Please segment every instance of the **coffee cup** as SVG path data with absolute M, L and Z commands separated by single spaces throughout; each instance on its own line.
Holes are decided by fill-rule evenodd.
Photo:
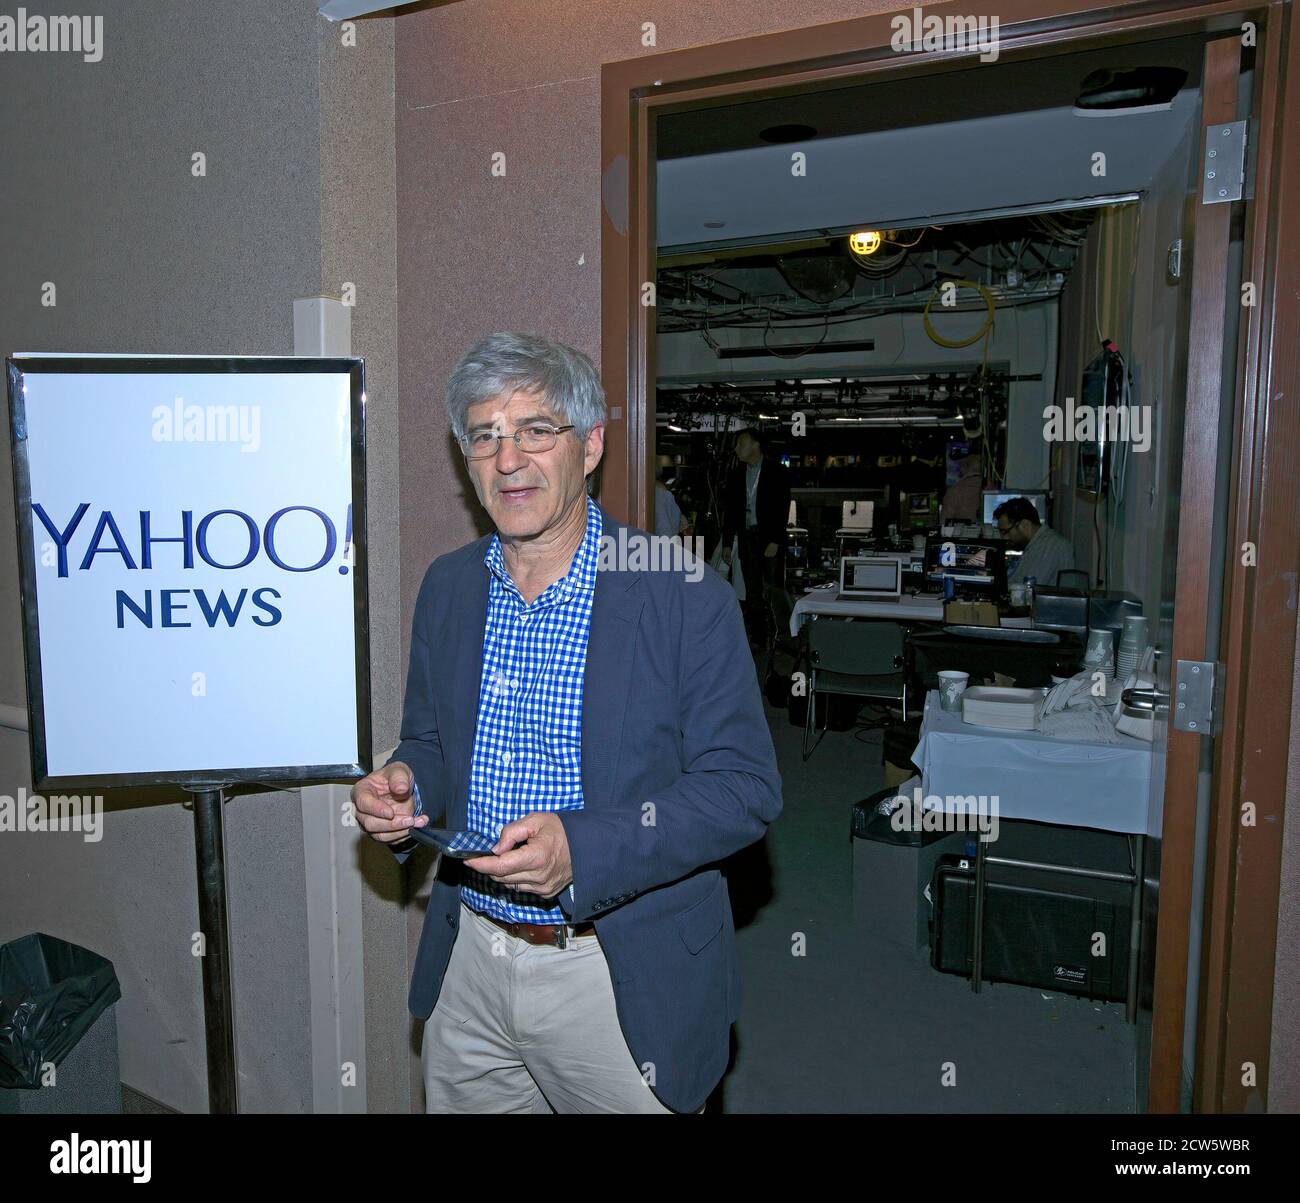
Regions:
M 969 676 L 967 672 L 952 670 L 943 670 L 938 673 L 940 705 L 943 710 L 950 712 L 961 712 L 961 698 L 968 684 Z

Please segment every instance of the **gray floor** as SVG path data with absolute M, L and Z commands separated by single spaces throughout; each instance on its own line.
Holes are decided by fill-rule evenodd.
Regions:
M 122 1083 L 122 1114 L 146 1114 L 155 1115 L 180 1113 L 150 1097 Z
M 977 996 L 964 978 L 933 971 L 923 950 L 912 955 L 853 930 L 849 807 L 883 785 L 879 731 L 857 740 L 851 732 L 829 732 L 807 765 L 800 762 L 800 735 L 782 711 L 768 710 L 784 784 L 785 809 L 766 839 L 728 865 L 737 922 L 743 993 L 732 1067 L 708 1108 L 727 1112 L 1120 1113 L 1133 1111 L 1134 1029 L 1124 1021 L 1123 1005 L 989 982 Z M 805 956 L 792 955 L 797 933 L 804 933 Z

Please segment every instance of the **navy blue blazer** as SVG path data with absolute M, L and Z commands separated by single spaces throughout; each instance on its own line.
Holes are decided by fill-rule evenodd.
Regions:
M 677 1112 L 696 1112 L 727 1069 L 730 1026 L 739 1011 L 739 983 L 731 902 L 717 863 L 760 838 L 782 809 L 781 780 L 737 600 L 731 587 L 707 566 L 697 581 L 684 571 L 632 571 L 599 566 L 591 616 L 582 710 L 583 810 L 560 811 L 572 859 L 573 898 L 566 887 L 556 900 L 573 923 L 592 920 L 610 969 L 619 1020 L 630 1049 L 662 1102 Z M 426 572 L 415 607 L 400 743 L 392 758 L 411 767 L 432 825 L 467 826 L 469 770 L 476 727 L 488 593 L 487 537 L 436 559 Z M 425 1020 L 436 1003 L 460 921 L 459 886 L 435 878 L 408 994 L 411 1014 Z M 603 511 L 603 533 L 617 539 L 621 525 Z

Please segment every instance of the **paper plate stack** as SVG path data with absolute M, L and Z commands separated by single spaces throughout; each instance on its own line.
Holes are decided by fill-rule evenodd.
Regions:
M 985 686 L 968 687 L 962 695 L 962 720 L 969 724 L 1005 730 L 1036 730 L 1039 725 L 1044 698 L 1041 690 Z

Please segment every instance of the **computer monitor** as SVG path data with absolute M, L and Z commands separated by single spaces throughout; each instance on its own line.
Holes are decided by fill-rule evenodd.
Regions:
M 939 507 L 938 494 L 934 492 L 905 492 L 900 495 L 900 509 L 899 524 L 905 530 L 920 531 L 937 529 L 939 522 Z
M 1048 510 L 1047 493 L 1040 491 L 1027 491 L 983 490 L 982 523 L 995 524 L 994 510 L 1005 502 L 1016 497 L 1025 497 L 1033 504 L 1042 524 L 1048 523 Z
M 902 565 L 898 559 L 882 557 L 844 557 L 841 561 L 840 586 L 839 591 L 842 596 L 870 598 L 897 598 L 901 592 Z

